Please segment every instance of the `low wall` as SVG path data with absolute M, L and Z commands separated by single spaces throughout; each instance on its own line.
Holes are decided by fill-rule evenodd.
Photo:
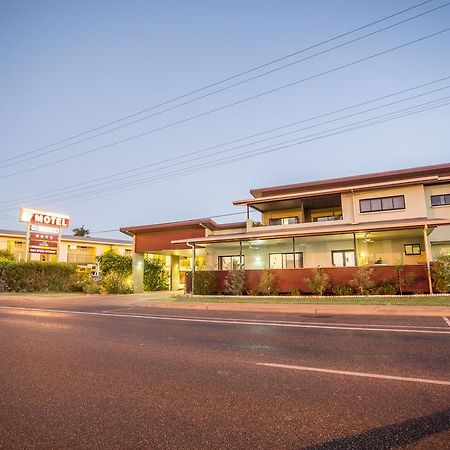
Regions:
M 301 268 L 299 269 L 275 269 L 271 271 L 275 274 L 279 293 L 289 293 L 294 289 L 298 289 L 303 293 L 310 293 L 311 291 L 306 280 L 312 277 L 314 268 Z M 427 270 L 425 265 L 417 264 L 419 265 L 407 265 L 403 266 L 403 277 L 405 278 L 410 274 L 414 275 L 415 282 L 412 286 L 408 286 L 404 291 L 413 293 L 418 292 L 429 293 Z M 331 287 L 343 284 L 348 284 L 352 280 L 359 269 L 358 267 L 331 267 L 333 268 L 322 268 L 330 277 L 330 281 Z M 381 265 L 373 265 L 372 279 L 375 283 L 379 283 L 385 280 L 390 279 L 397 283 L 398 277 L 397 266 Z M 245 287 L 245 291 L 257 290 L 264 270 L 245 270 L 246 278 Z M 218 293 L 224 292 L 225 288 L 225 279 L 227 275 L 228 271 L 215 271 L 217 274 L 217 285 L 214 291 Z M 186 291 L 191 292 L 192 281 L 191 272 L 186 273 Z

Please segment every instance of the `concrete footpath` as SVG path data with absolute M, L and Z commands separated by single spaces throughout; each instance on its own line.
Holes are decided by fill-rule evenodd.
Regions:
M 450 318 L 450 306 L 412 306 L 390 305 L 341 305 L 319 304 L 269 304 L 247 303 L 224 303 L 192 302 L 176 302 L 154 301 L 141 302 L 150 308 L 158 308 L 182 310 L 212 311 L 255 312 L 289 313 L 351 315 L 383 315 L 406 316 L 426 316 L 430 317 L 437 316 Z

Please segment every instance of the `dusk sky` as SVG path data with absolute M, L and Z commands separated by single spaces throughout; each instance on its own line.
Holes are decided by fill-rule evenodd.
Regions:
M 212 216 L 241 211 L 231 201 L 248 197 L 252 188 L 450 162 L 450 77 L 450 41 L 450 6 L 444 1 L 352 1 L 348 0 L 286 1 L 41 1 L 1 0 L 0 5 L 0 229 L 25 229 L 17 220 L 20 205 L 69 214 L 74 227 L 83 224 L 93 232 L 128 226 Z M 369 27 L 159 107 L 152 107 L 314 45 L 421 3 L 425 4 Z M 310 56 L 441 6 L 437 10 L 315 57 Z M 301 62 L 198 100 L 198 97 L 273 69 L 309 57 Z M 308 119 L 428 83 L 422 87 L 314 120 Z M 439 32 L 442 33 L 343 68 L 339 67 Z M 300 121 L 306 122 L 227 145 L 222 144 Z M 285 141 L 301 144 L 243 159 L 248 153 L 283 147 Z M 226 106 L 297 81 L 294 85 L 230 106 Z M 245 220 L 245 214 L 216 219 L 223 222 Z M 348 128 L 371 124 L 369 119 L 389 121 L 340 133 Z M 207 148 L 204 152 L 178 159 L 173 158 Z M 253 142 L 289 132 L 293 133 L 262 142 Z M 97 235 L 123 237 L 120 233 L 111 232 Z M 65 140 L 98 127 L 97 131 Z M 134 115 L 107 127 L 101 126 Z

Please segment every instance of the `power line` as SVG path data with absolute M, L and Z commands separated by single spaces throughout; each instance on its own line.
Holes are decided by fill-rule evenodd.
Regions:
M 0 202 L 0 206 L 10 204 L 18 201 L 59 196 L 112 183 L 149 172 L 145 169 L 183 158 L 191 157 L 196 154 L 203 153 L 208 149 L 214 149 L 219 148 L 225 145 L 224 143 L 191 152 L 161 161 L 145 165 L 135 169 L 131 169 L 111 175 L 98 178 L 98 179 L 42 193 L 7 201 Z M 266 138 L 233 147 L 199 157 L 180 162 L 178 164 L 184 164 L 201 159 L 243 148 L 263 142 L 331 123 L 397 104 L 447 89 L 450 85 L 441 87 L 374 107 L 336 118 L 323 122 Z M 295 124 L 300 124 L 331 115 L 366 104 L 371 103 L 407 92 L 413 90 L 449 79 L 450 77 L 445 77 L 440 79 L 399 91 L 390 94 L 336 110 L 305 119 L 286 125 L 261 132 L 250 136 L 258 136 L 289 127 Z M 110 179 L 125 173 L 129 173 L 134 171 L 134 175 L 123 176 L 118 179 Z M 228 142 L 235 142 L 244 140 L 250 137 L 245 137 Z M 171 168 L 176 165 L 175 163 L 161 169 Z M 142 172 L 144 169 L 144 173 L 137 174 L 136 172 Z M 99 183 L 100 180 L 107 180 Z M 75 187 L 80 187 L 77 189 L 72 189 Z M 60 191 L 69 191 L 64 193 Z
M 299 84 L 337 71 L 386 54 L 416 43 L 444 33 L 450 31 L 450 28 L 446 28 L 439 31 L 388 49 L 351 62 L 333 68 L 319 73 L 278 87 L 219 107 L 181 120 L 176 121 L 154 129 L 92 149 L 88 150 L 63 158 L 43 164 L 19 171 L 1 176 L 0 179 L 7 178 L 36 170 L 40 168 L 47 167 L 88 154 L 109 148 L 122 143 L 131 141 L 143 136 L 201 117 L 261 97 Z
M 118 190 L 122 192 L 134 189 L 138 186 L 145 184 L 152 184 L 161 180 L 175 177 L 196 171 L 200 169 L 249 158 L 299 145 L 301 145 L 321 139 L 351 131 L 404 117 L 421 112 L 448 105 L 450 101 L 446 103 L 435 105 L 432 104 L 444 100 L 450 99 L 450 95 L 440 99 L 436 99 L 431 101 L 367 119 L 316 133 L 287 141 L 253 150 L 229 157 L 222 158 L 215 161 L 208 162 L 201 165 L 194 166 L 148 178 L 122 184 L 108 188 L 108 194 L 95 197 L 100 198 L 114 193 Z M 103 192 L 106 189 L 86 193 L 83 195 L 90 195 Z M 74 198 L 79 198 L 79 195 L 68 197 L 64 201 Z M 72 203 L 74 204 L 86 201 L 86 199 Z M 59 202 L 64 200 L 62 199 L 56 201 Z
M 426 4 L 430 3 L 435 0 L 427 0 L 392 14 L 323 41 L 273 60 L 210 84 L 152 106 L 143 109 L 115 120 L 69 137 L 7 159 L 0 161 L 0 164 L 22 158 L 24 156 L 38 152 L 63 143 L 108 127 L 150 111 L 198 93 L 240 77 L 276 63 L 321 46 L 362 30 L 369 27 L 410 11 Z M 448 3 L 437 7 L 375 32 L 336 47 L 337 48 L 347 44 L 400 24 L 414 19 L 442 8 L 448 5 Z M 301 60 L 273 70 L 276 71 L 302 61 Z M 73 145 L 86 141 L 83 140 L 69 145 Z M 259 77 L 272 72 L 272 70 L 262 75 L 258 75 Z M 123 126 L 131 125 L 136 122 L 131 122 Z M 250 78 L 243 82 L 247 82 L 255 78 Z M 96 138 L 104 133 L 91 137 Z M 118 128 L 106 131 L 108 133 Z M 236 84 L 226 88 L 234 87 Z M 329 49 L 324 52 L 333 50 Z M 204 98 L 203 96 L 196 99 Z M 212 93 L 206 95 L 214 95 Z M 316 55 L 324 53 L 322 52 Z

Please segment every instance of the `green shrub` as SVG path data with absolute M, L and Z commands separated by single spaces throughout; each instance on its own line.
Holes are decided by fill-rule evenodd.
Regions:
M 108 250 L 108 251 L 96 257 L 97 261 L 99 264 L 100 272 L 102 276 L 109 274 L 110 272 L 114 272 L 126 277 L 130 276 L 132 272 L 132 257 L 125 255 L 120 255 L 112 250 Z
M 91 277 L 89 276 L 85 276 L 83 280 L 81 282 L 81 289 L 83 293 L 90 294 L 100 294 L 102 290 L 102 288 L 101 283 L 95 280 Z
M 164 269 L 164 265 L 162 261 L 158 260 L 144 260 L 144 291 L 153 291 L 168 290 L 168 284 L 167 275 Z
M 340 284 L 342 285 L 337 285 L 332 288 L 332 291 L 333 295 L 340 296 L 350 296 L 354 294 L 353 288 L 351 286 L 344 284 Z
M 364 295 L 368 294 L 375 284 L 372 279 L 373 268 L 365 266 L 360 266 L 357 272 L 353 278 L 350 282 L 350 285 L 357 291 L 359 295 Z
M 194 294 L 201 295 L 209 295 L 217 292 L 217 273 L 213 271 L 196 271 L 194 278 Z
M 245 281 L 245 271 L 243 270 L 234 269 L 229 271 L 226 277 L 225 282 L 225 293 L 229 295 L 241 295 L 244 289 Z
M 278 295 L 278 289 L 276 276 L 274 272 L 269 270 L 265 270 L 262 274 L 258 288 L 259 294 L 262 295 Z
M 329 282 L 330 276 L 326 273 L 319 267 L 313 270 L 313 275 L 311 279 L 305 279 L 305 281 L 311 290 L 312 293 L 322 296 L 329 287 Z
M 431 274 L 433 286 L 433 290 L 437 293 L 446 293 L 450 292 L 450 255 L 441 255 L 432 263 L 431 270 Z
M 7 292 L 43 292 L 47 291 L 56 292 L 68 292 L 78 289 L 80 276 L 76 271 L 76 266 L 68 263 L 56 263 L 36 261 L 25 262 L 23 261 L 9 261 L 11 262 L 0 261 L 0 291 Z
M 257 296 L 259 295 L 259 291 L 256 289 L 251 289 L 246 293 L 250 296 Z
M 0 249 L 0 261 L 4 262 L 5 261 L 15 261 L 15 258 L 14 254 L 10 251 L 6 249 L 2 249 L 1 251 Z
M 101 281 L 101 286 L 102 292 L 109 294 L 128 294 L 132 292 L 131 283 L 122 274 L 115 272 L 110 272 L 102 278 Z
M 301 293 L 300 289 L 296 288 L 295 288 L 291 290 L 289 294 L 291 296 L 300 296 L 301 294 Z
M 397 289 L 395 281 L 391 279 L 385 279 L 376 286 L 373 291 L 374 294 L 385 295 L 393 295 L 397 294 Z

